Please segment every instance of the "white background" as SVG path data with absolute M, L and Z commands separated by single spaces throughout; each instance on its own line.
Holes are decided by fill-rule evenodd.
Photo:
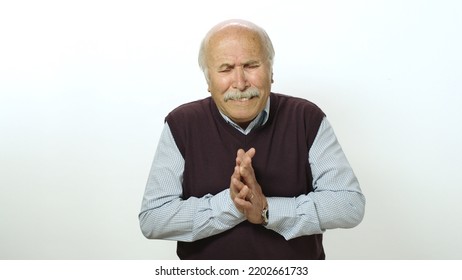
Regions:
M 326 112 L 359 179 L 367 199 L 366 216 L 361 225 L 354 229 L 326 231 L 325 244 L 328 259 L 462 259 L 462 253 L 462 167 L 462 114 L 459 109 L 462 105 L 462 2 L 457 0 L 413 1 L 322 0 L 312 1 L 171 1 L 110 1 L 96 0 L 74 1 L 18 1 L 1 1 L 0 8 L 0 259 L 176 259 L 175 242 L 145 239 L 139 229 L 137 217 L 147 177 L 165 115 L 173 108 L 183 103 L 208 96 L 206 83 L 197 65 L 198 45 L 208 29 L 218 22 L 230 18 L 246 18 L 264 27 L 272 39 L 276 50 L 273 91 L 303 97 L 315 102 Z

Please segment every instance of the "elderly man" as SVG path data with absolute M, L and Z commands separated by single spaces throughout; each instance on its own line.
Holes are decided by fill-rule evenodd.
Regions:
M 322 233 L 328 229 L 354 227 L 360 223 L 364 214 L 365 200 L 355 176 L 324 113 L 315 105 L 307 100 L 271 92 L 273 77 L 272 67 L 274 55 L 273 46 L 266 32 L 255 24 L 241 20 L 230 20 L 218 24 L 209 31 L 202 42 L 199 55 L 199 63 L 204 73 L 211 97 L 182 105 L 168 114 L 152 165 L 139 216 L 141 229 L 146 238 L 177 240 L 177 253 L 180 259 L 325 259 L 322 242 Z

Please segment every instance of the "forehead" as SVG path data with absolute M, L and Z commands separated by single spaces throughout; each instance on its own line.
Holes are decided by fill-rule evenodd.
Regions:
M 207 47 L 207 54 L 208 58 L 214 60 L 228 58 L 260 59 L 265 58 L 265 52 L 262 39 L 258 32 L 247 27 L 239 26 L 228 26 L 215 32 L 210 36 Z

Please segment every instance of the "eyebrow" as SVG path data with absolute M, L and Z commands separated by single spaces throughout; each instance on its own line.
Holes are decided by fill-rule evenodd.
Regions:
M 217 68 L 220 69 L 225 69 L 234 68 L 236 64 L 224 63 L 222 64 Z M 247 66 L 252 65 L 261 64 L 261 62 L 257 60 L 250 60 L 246 62 L 242 65 Z
M 224 63 L 222 64 L 217 68 L 220 69 L 225 69 L 234 68 L 235 65 L 234 64 Z

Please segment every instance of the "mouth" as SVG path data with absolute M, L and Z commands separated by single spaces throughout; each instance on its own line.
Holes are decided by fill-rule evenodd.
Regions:
M 247 101 L 251 99 L 253 99 L 253 97 L 249 97 L 251 98 L 247 98 L 233 99 L 236 101 L 243 102 Z
M 245 102 L 253 99 L 259 96 L 252 96 L 250 97 L 233 98 L 230 98 L 224 101 L 226 102 L 230 101 L 239 102 Z
M 226 102 L 230 101 L 238 104 L 241 103 L 243 104 L 244 103 L 248 102 L 256 97 L 246 97 L 244 98 L 240 98 L 230 99 L 226 101 Z

